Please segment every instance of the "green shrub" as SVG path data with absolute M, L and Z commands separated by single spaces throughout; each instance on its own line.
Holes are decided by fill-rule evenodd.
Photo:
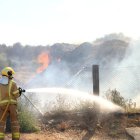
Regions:
M 28 109 L 27 111 L 19 101 L 18 103 L 18 120 L 20 128 L 20 132 L 35 132 L 39 131 L 39 128 L 36 127 L 36 122 L 35 115 L 33 115 L 33 113 L 28 111 Z
M 18 121 L 20 128 L 20 132 L 38 132 L 39 130 L 40 129 L 36 127 L 36 122 L 35 115 L 32 115 L 34 114 L 25 109 L 25 106 L 24 108 L 21 102 L 18 102 Z M 11 132 L 10 117 L 8 116 L 6 124 L 6 132 Z
M 122 96 L 120 95 L 120 91 L 119 93 L 116 89 L 112 90 L 108 89 L 105 93 L 103 97 L 104 98 L 122 107 L 126 110 L 124 111 L 131 112 L 137 112 L 136 105 L 136 103 L 131 101 L 133 100 L 131 99 L 127 100 Z
M 104 98 L 122 107 L 125 107 L 126 105 L 127 100 L 124 99 L 124 97 L 122 97 L 118 91 L 116 89 L 112 90 L 108 89 L 108 92 L 107 90 L 104 97 L 106 97 Z

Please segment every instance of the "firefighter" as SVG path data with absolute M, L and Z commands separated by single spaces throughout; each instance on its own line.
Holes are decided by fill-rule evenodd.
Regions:
M 6 113 L 3 119 L 0 123 L 0 140 L 4 140 L 4 136 L 6 125 L 6 121 L 9 113 L 11 126 L 12 134 L 12 140 L 19 140 L 20 136 L 19 129 L 18 119 L 17 108 L 17 98 L 21 95 L 21 91 L 20 93 L 19 90 L 15 81 L 12 80 L 14 72 L 14 70 L 10 67 L 5 67 L 2 71 L 2 78 L 0 80 L 0 120 L 1 118 L 2 117 L 7 105 L 9 101 L 10 96 L 13 94 L 13 95 L 8 108 Z

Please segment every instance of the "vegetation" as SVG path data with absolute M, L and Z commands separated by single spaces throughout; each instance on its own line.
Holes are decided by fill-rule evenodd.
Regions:
M 60 112 L 69 110 L 78 111 L 87 111 L 87 109 L 92 108 L 93 108 L 94 104 L 94 102 L 92 100 L 88 99 L 84 99 L 80 97 L 68 97 L 65 95 L 60 94 L 58 93 L 54 102 L 54 100 L 49 102 L 47 100 L 46 103 L 44 105 L 43 110 L 44 112 L 53 111 Z M 116 89 L 112 90 L 108 89 L 105 93 L 103 97 L 104 98 L 107 100 L 112 102 L 124 108 L 125 112 L 138 112 L 138 109 L 136 107 L 136 103 L 131 101 L 133 100 L 131 99 L 126 99 L 122 96 L 121 95 Z M 47 109 L 49 108 L 50 110 Z
M 51 111 L 51 110 L 54 111 L 59 112 L 68 110 L 79 111 L 87 111 L 87 109 L 92 108 L 93 108 L 94 104 L 94 102 L 92 100 L 88 99 L 84 99 L 80 97 L 67 97 L 66 95 L 58 94 L 57 94 L 55 102 L 54 100 L 49 102 L 47 100 L 45 104 L 44 103 L 43 111 L 46 112 Z M 136 107 L 136 103 L 131 101 L 133 100 L 131 99 L 125 99 L 122 95 L 121 97 L 120 91 L 119 93 L 116 89 L 112 90 L 108 89 L 105 93 L 103 97 L 104 98 L 107 100 L 112 102 L 124 108 L 125 112 L 138 112 L 138 109 Z M 49 111 L 48 108 L 50 109 Z
M 126 37 L 121 33 L 119 34 L 113 34 L 107 35 L 103 38 L 100 38 L 95 41 L 94 42 L 98 44 L 98 42 L 105 42 L 99 47 L 94 47 L 94 45 L 90 43 L 85 42 L 85 43 L 79 45 L 63 43 L 62 44 L 58 43 L 55 44 L 51 46 L 48 45 L 44 46 L 39 45 L 37 46 L 26 45 L 24 46 L 20 43 L 18 42 L 14 44 L 12 45 L 14 46 L 7 46 L 4 44 L 0 44 L 0 62 L 2 62 L 0 68 L 0 72 L 4 66 L 9 66 L 13 67 L 15 71 L 20 71 L 22 67 L 29 67 L 28 71 L 35 70 L 39 67 L 38 63 L 37 62 L 38 56 L 43 52 L 49 51 L 50 53 L 49 54 L 51 58 L 51 60 L 60 60 L 60 59 L 67 62 L 68 63 L 76 63 L 74 62 L 82 63 L 78 65 L 83 65 L 83 61 L 85 64 L 85 58 L 93 58 L 93 54 L 94 56 L 94 61 L 100 62 L 100 64 L 106 65 L 104 64 L 108 64 L 109 61 L 115 62 L 112 60 L 117 59 L 119 63 L 124 57 L 126 49 L 127 46 L 130 39 Z
M 93 101 L 87 99 L 83 99 L 79 97 L 68 97 L 68 95 L 57 94 L 55 102 L 54 100 L 50 102 L 46 101 L 46 104 L 44 104 L 43 112 L 54 111 L 60 113 L 64 111 L 70 110 L 75 112 L 83 111 L 81 112 L 88 111 L 88 109 L 92 108 L 94 104 Z M 35 115 L 31 112 L 32 108 L 28 108 L 28 106 L 30 106 L 26 100 L 19 100 L 18 105 L 18 119 L 20 127 L 20 131 L 23 132 L 34 132 L 39 131 L 39 128 L 36 127 L 36 120 Z M 130 112 L 137 111 L 135 103 L 133 103 L 131 99 L 129 100 L 125 100 L 116 89 L 112 90 L 109 89 L 105 94 L 104 98 L 126 109 Z M 110 124 L 111 129 L 115 129 L 118 128 L 119 124 L 118 120 L 113 120 L 115 121 L 111 121 Z M 68 128 L 68 124 L 67 126 L 64 122 L 61 124 L 57 125 L 57 129 L 63 131 L 63 130 Z M 29 96 L 32 98 L 33 98 L 33 96 Z M 25 104 L 22 103 L 24 102 Z M 49 108 L 50 110 L 47 109 Z
M 8 66 L 8 61 L 5 53 L 0 53 L 0 67 L 1 71 L 4 67 Z
M 93 107 L 93 103 L 94 105 L 93 101 L 92 101 L 89 99 L 84 99 L 80 97 L 69 97 L 68 95 L 60 94 L 58 93 L 56 97 L 56 98 L 55 102 L 54 100 L 49 102 L 47 100 L 45 104 L 44 103 L 43 111 L 46 112 L 50 111 L 61 112 L 70 110 L 75 111 L 84 111 L 91 107 Z M 49 107 L 49 111 L 48 109 Z
M 40 131 L 38 127 L 36 126 L 37 122 L 35 115 L 33 113 L 23 106 L 21 102 L 18 102 L 18 111 L 17 109 L 18 113 L 18 121 L 20 129 L 20 132 L 38 132 Z M 11 132 L 10 118 L 9 115 L 6 123 L 6 130 L 7 132 Z
M 31 66 L 35 68 L 37 68 L 37 59 L 38 55 L 40 55 L 43 51 L 47 51 L 49 48 L 49 46 L 33 46 L 25 45 L 27 46 L 22 46 L 21 43 L 16 43 L 14 44 L 12 45 L 14 46 L 7 46 L 4 44 L 0 45 L 0 62 L 1 66 L 0 67 L 0 72 L 4 67 L 9 66 L 11 66 L 15 71 L 19 71 L 20 70 L 19 67 L 21 68 L 22 67 L 27 67 Z
M 40 128 L 36 127 L 36 122 L 37 124 L 35 116 L 31 111 L 30 113 L 27 109 L 26 110 L 24 106 L 23 108 L 23 106 L 19 101 L 18 104 L 18 120 L 20 128 L 20 132 L 36 132 L 40 130 L 38 129 Z
M 104 98 L 120 106 L 124 108 L 126 112 L 138 112 L 138 110 L 136 108 L 136 103 L 131 101 L 133 100 L 131 99 L 128 100 L 126 99 L 122 96 L 120 94 L 116 89 L 112 90 L 108 89 L 108 91 L 106 91 L 103 97 Z

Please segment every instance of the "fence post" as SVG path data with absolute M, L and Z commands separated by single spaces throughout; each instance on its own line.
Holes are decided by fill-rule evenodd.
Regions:
M 98 103 L 94 101 L 94 105 L 93 108 L 90 109 L 90 121 L 91 123 L 89 124 L 88 129 L 89 133 L 90 133 L 94 134 L 97 126 L 99 115 L 99 105 Z M 92 65 L 92 71 L 93 85 L 93 93 L 95 96 L 99 96 L 99 66 L 97 65 Z
M 93 94 L 97 96 L 99 96 L 99 66 L 97 65 L 92 65 L 92 70 L 93 84 Z

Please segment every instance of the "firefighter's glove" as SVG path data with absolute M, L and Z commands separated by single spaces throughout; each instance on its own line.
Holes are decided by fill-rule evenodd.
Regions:
M 21 95 L 23 90 L 21 90 L 23 89 L 19 87 L 18 89 L 19 91 L 20 97 Z

